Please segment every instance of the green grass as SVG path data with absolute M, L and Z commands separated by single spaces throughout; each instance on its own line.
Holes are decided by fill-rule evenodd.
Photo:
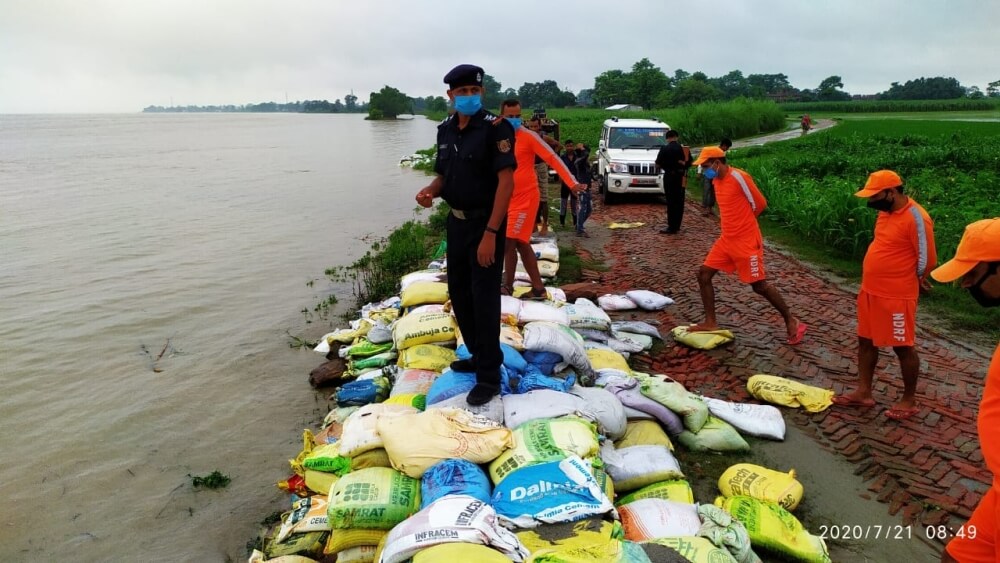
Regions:
M 980 111 L 997 111 L 1000 107 L 1000 98 L 985 98 L 976 100 L 964 98 L 946 100 L 879 100 L 828 102 L 806 102 L 784 103 L 779 105 L 782 111 L 793 113 L 816 112 L 843 114 L 900 112 Z

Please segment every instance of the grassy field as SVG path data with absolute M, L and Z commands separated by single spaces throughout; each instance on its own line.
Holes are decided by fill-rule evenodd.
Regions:
M 881 100 L 859 101 L 829 102 L 800 102 L 779 104 L 782 110 L 789 113 L 833 113 L 839 115 L 852 114 L 899 112 L 984 111 L 997 111 L 1000 107 L 1000 98 L 965 99 L 961 98 L 949 100 Z

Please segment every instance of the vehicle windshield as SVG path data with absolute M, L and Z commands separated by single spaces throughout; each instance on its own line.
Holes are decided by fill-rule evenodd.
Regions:
M 668 129 L 664 128 L 613 128 L 610 130 L 608 147 L 613 149 L 636 148 L 657 148 L 666 144 L 665 135 Z

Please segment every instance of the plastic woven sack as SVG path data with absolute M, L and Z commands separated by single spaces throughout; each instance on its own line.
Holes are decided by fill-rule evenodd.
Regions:
M 569 389 L 569 393 L 581 398 L 584 402 L 584 409 L 582 413 L 585 418 L 595 420 L 598 424 L 598 431 L 602 434 L 613 440 L 620 438 L 625 434 L 627 425 L 627 417 L 620 401 L 615 395 L 601 388 L 593 387 L 583 387 L 576 385 Z
M 641 391 L 639 381 L 635 379 L 624 380 L 616 379 L 606 383 L 604 388 L 617 396 L 624 406 L 649 414 L 659 421 L 671 436 L 679 435 L 684 429 L 684 424 L 678 415 L 660 403 L 644 395 Z
M 636 377 L 640 382 L 640 389 L 642 394 L 665 406 L 682 418 L 685 428 L 690 431 L 697 432 L 704 426 L 708 419 L 709 413 L 707 405 L 696 395 L 686 390 L 683 385 L 660 375 L 648 376 L 637 373 Z
M 725 548 L 718 547 L 706 538 L 693 536 L 661 538 L 650 540 L 644 544 L 652 544 L 671 548 L 692 563 L 738 563 Z
M 744 496 L 728 497 L 717 497 L 715 504 L 743 523 L 748 532 L 753 545 L 801 561 L 812 563 L 830 563 L 829 553 L 823 539 L 812 535 L 804 528 L 794 515 L 778 505 Z
M 479 466 L 469 461 L 457 459 L 446 459 L 432 466 L 426 471 L 421 479 L 421 509 L 425 508 L 432 503 L 441 498 L 448 495 L 466 495 L 488 503 L 491 496 L 491 484 L 488 477 Z
M 715 545 L 726 548 L 738 563 L 761 563 L 760 558 L 753 552 L 750 538 L 745 526 L 738 520 L 734 519 L 729 513 L 713 505 L 705 504 L 698 506 L 698 514 L 702 521 L 702 526 L 696 535 L 709 539 Z
M 437 372 L 441 372 L 448 368 L 451 363 L 456 360 L 456 355 L 454 351 L 448 348 L 442 346 L 430 344 L 423 344 L 414 346 L 400 352 L 397 364 L 404 369 L 419 369 Z
M 538 419 L 548 419 L 576 413 L 583 413 L 586 409 L 584 402 L 578 396 L 551 390 L 543 389 L 521 394 L 508 395 L 503 399 L 504 419 L 504 424 L 509 428 L 515 429 L 528 422 Z
M 573 454 L 583 458 L 598 454 L 599 446 L 592 424 L 575 417 L 555 419 L 536 419 L 521 425 L 513 431 L 513 447 L 504 452 L 490 464 L 489 473 L 493 483 L 499 485 L 514 472 L 522 468 L 537 464 L 561 460 Z
M 623 295 L 604 294 L 598 297 L 598 304 L 600 308 L 606 311 L 616 311 L 636 309 L 637 307 L 634 301 Z
M 646 498 L 619 506 L 619 513 L 621 517 L 626 539 L 634 541 L 644 541 L 662 537 L 676 537 L 696 535 L 702 525 L 696 507 L 691 504 L 681 503 L 658 498 Z
M 742 433 L 774 440 L 783 441 L 785 434 L 785 423 L 781 411 L 773 406 L 730 402 L 702 396 L 702 400 L 706 403 L 711 414 L 731 424 Z
M 712 331 L 688 332 L 688 326 L 677 326 L 671 332 L 674 340 L 690 347 L 703 350 L 709 350 L 734 340 L 734 336 L 731 331 L 723 329 Z
M 639 500 L 651 498 L 663 499 L 681 503 L 694 504 L 693 492 L 688 481 L 680 479 L 662 481 L 649 485 L 633 492 L 623 497 L 616 502 L 616 506 L 620 506 L 626 504 Z
M 586 299 L 580 298 L 573 304 L 568 304 L 562 307 L 568 316 L 570 327 L 577 330 L 582 329 L 592 329 L 606 331 L 609 329 L 611 322 L 610 318 L 604 310 Z
M 383 401 L 388 395 L 391 384 L 387 378 L 383 376 L 379 376 L 372 379 L 360 381 L 354 381 L 343 384 L 334 394 L 337 405 L 342 407 L 349 406 L 360 406 Z
M 436 378 L 427 392 L 426 397 L 426 405 L 432 405 L 455 396 L 467 394 L 476 384 L 476 374 L 467 372 L 456 372 L 449 369 Z
M 684 479 L 679 463 L 667 447 L 659 446 L 634 446 L 617 450 L 606 445 L 601 451 L 606 470 L 614 481 L 615 490 L 623 494 L 659 482 L 674 479 Z
M 645 310 L 660 310 L 670 305 L 674 304 L 674 300 L 669 297 L 663 295 L 649 290 L 630 290 L 624 294 L 639 307 Z
M 384 416 L 396 416 L 415 413 L 417 409 L 411 406 L 403 405 L 394 405 L 383 403 L 377 403 L 363 406 L 349 416 L 343 425 L 341 439 L 338 443 L 341 454 L 348 457 L 353 457 L 365 452 L 383 447 L 382 441 L 377 432 L 376 427 L 377 420 Z
M 464 543 L 445 543 L 423 549 L 413 556 L 412 563 L 445 563 L 449 562 L 464 563 L 510 563 L 511 559 L 500 552 L 484 545 Z
M 632 446 L 641 445 L 655 445 L 664 446 L 673 451 L 674 447 L 670 439 L 664 431 L 661 425 L 656 420 L 628 420 L 626 427 L 625 432 L 615 443 L 615 448 L 620 449 Z
M 455 341 L 456 337 L 457 326 L 454 319 L 450 313 L 413 313 L 403 317 L 396 322 L 393 328 L 394 345 L 397 350 L 402 351 L 419 344 L 447 343 Z
M 593 386 L 595 375 L 583 346 L 583 339 L 574 331 L 568 327 L 553 323 L 539 322 L 533 322 L 526 325 L 524 329 L 524 345 L 527 350 L 555 352 L 576 369 L 579 382 L 585 386 Z
M 347 474 L 337 481 L 330 490 L 328 512 L 331 525 L 336 529 L 364 528 L 369 529 L 390 529 L 416 512 L 420 504 L 420 482 L 392 469 L 379 467 L 365 469 Z
M 435 281 L 416 281 L 406 287 L 401 293 L 401 307 L 411 307 L 426 304 L 442 304 L 448 301 L 448 287 L 447 283 Z
M 439 372 L 429 370 L 415 369 L 402 369 L 396 376 L 390 394 L 390 398 L 399 395 L 421 394 L 426 395 L 434 380 L 439 376 Z
M 750 394 L 759 399 L 773 403 L 791 407 L 801 407 L 810 412 L 821 412 L 832 405 L 832 397 L 836 394 L 832 390 L 811 386 L 792 380 L 771 375 L 758 374 L 748 378 L 747 389 Z
M 690 450 L 700 452 L 730 452 L 749 451 L 750 447 L 747 443 L 733 427 L 724 421 L 713 416 L 709 416 L 708 422 L 696 433 L 684 431 L 677 437 L 678 441 Z
M 521 528 L 531 528 L 543 523 L 569 522 L 592 516 L 616 512 L 614 507 L 592 475 L 589 463 L 574 455 L 565 459 L 521 468 L 508 475 L 494 490 L 492 504 L 501 519 Z
M 746 496 L 778 504 L 787 510 L 791 511 L 795 509 L 801 501 L 804 491 L 802 485 L 796 478 L 794 469 L 784 473 L 753 464 L 741 463 L 730 467 L 719 476 L 718 485 L 723 495 L 727 497 L 736 496 Z

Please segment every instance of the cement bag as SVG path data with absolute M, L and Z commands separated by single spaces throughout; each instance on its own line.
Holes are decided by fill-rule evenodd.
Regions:
M 559 262 L 559 252 L 558 245 L 553 241 L 541 241 L 543 242 L 533 243 L 531 245 L 537 259 L 546 260 L 553 262 Z
M 410 414 L 418 412 L 416 408 L 409 406 L 378 403 L 363 406 L 352 414 L 344 423 L 340 442 L 338 443 L 342 456 L 353 457 L 365 452 L 383 447 L 382 441 L 376 430 L 376 423 L 380 418 Z
M 618 539 L 598 545 L 592 545 L 575 548 L 551 548 L 533 552 L 529 563 L 591 563 L 595 562 L 608 563 L 659 563 L 687 563 L 687 561 L 658 558 L 654 559 L 646 554 L 642 545 L 634 542 L 618 540 Z
M 605 331 L 592 329 L 574 328 L 574 329 L 586 342 L 606 343 L 610 335 Z
M 576 329 L 592 329 L 606 331 L 609 329 L 611 321 L 606 312 L 588 300 L 579 297 L 574 304 L 566 304 L 562 309 L 567 313 L 569 320 L 569 327 Z
M 325 444 L 317 446 L 306 456 L 302 462 L 303 469 L 331 473 L 341 476 L 350 471 L 350 459 L 341 453 L 339 443 Z
M 522 305 L 518 318 L 518 324 L 524 325 L 533 322 L 547 322 L 554 323 L 565 326 L 569 326 L 570 320 L 565 308 L 557 308 L 544 302 L 532 301 L 524 301 Z
M 381 467 L 390 468 L 391 464 L 386 451 L 383 447 L 378 449 L 370 450 L 355 456 L 351 458 L 351 470 L 354 471 L 371 467 Z
M 400 281 L 401 290 L 404 291 L 417 282 L 446 282 L 447 275 L 439 270 L 424 270 L 420 271 L 412 272 L 403 276 Z
M 467 392 L 438 402 L 432 405 L 427 406 L 425 410 L 434 409 L 443 409 L 456 408 L 463 409 L 470 412 L 475 415 L 488 419 L 498 424 L 504 424 L 504 402 L 500 396 L 493 397 L 490 401 L 483 405 L 472 406 L 467 403 Z
M 500 333 L 499 340 L 502 345 L 508 345 L 518 351 L 524 351 L 523 337 L 517 326 L 505 323 L 502 323 L 500 329 Z
M 713 331 L 688 332 L 688 327 L 684 326 L 677 326 L 671 332 L 674 340 L 690 347 L 703 350 L 709 350 L 721 345 L 728 343 L 735 339 L 731 331 L 722 329 Z
M 620 449 L 640 445 L 654 445 L 663 446 L 673 451 L 674 447 L 670 439 L 664 431 L 660 424 L 654 420 L 629 420 L 626 425 L 625 432 L 614 444 L 616 449 Z
M 397 321 L 393 328 L 394 345 L 397 350 L 402 351 L 419 344 L 447 343 L 455 341 L 457 328 L 454 318 L 448 313 L 422 313 L 407 315 Z
M 671 548 L 692 563 L 738 563 L 726 549 L 715 546 L 710 540 L 700 537 L 689 536 L 685 537 L 661 538 L 650 540 L 645 544 L 653 544 Z
M 546 286 L 547 295 L 549 300 L 557 304 L 565 304 L 567 301 L 567 297 L 565 293 L 562 289 L 558 287 L 554 287 Z
M 365 469 L 347 474 L 339 479 L 330 490 L 328 514 L 332 527 L 336 529 L 349 529 L 356 528 L 389 530 L 416 512 L 420 504 L 420 482 L 389 468 L 378 467 Z
M 616 502 L 616 506 L 620 506 L 644 499 L 661 499 L 686 504 L 694 504 L 693 492 L 687 480 L 675 479 L 660 482 L 644 487 L 625 496 Z
M 458 459 L 446 459 L 432 466 L 426 471 L 421 480 L 421 509 L 425 508 L 432 503 L 443 497 L 450 495 L 462 495 L 469 496 L 488 503 L 491 497 L 491 484 L 488 477 L 479 466 L 469 461 Z
M 586 354 L 593 369 L 599 373 L 608 370 L 614 370 L 626 374 L 631 374 L 632 371 L 624 357 L 619 353 L 611 350 L 593 349 L 587 349 Z
M 324 555 L 337 554 L 339 560 L 341 554 L 350 550 L 354 550 L 365 547 L 370 548 L 370 552 L 374 555 L 376 551 L 375 546 L 388 535 L 388 530 L 350 529 L 339 529 L 332 532 L 324 550 Z M 350 557 L 353 553 L 348 553 L 345 558 Z
M 634 340 L 630 339 L 621 340 L 613 336 L 607 341 L 607 346 L 612 350 L 627 356 L 629 354 L 642 352 L 643 350 L 642 344 Z
M 675 303 L 674 300 L 661 294 L 647 290 L 630 290 L 624 294 L 639 307 L 643 309 L 652 311 L 664 309 L 666 307 Z
M 557 275 L 559 268 L 559 263 L 554 261 L 538 259 L 537 263 L 540 275 L 544 278 L 551 278 Z M 522 271 L 524 271 L 523 264 L 518 268 Z
M 730 402 L 702 396 L 701 398 L 707 405 L 711 414 L 731 424 L 742 433 L 780 441 L 784 441 L 785 429 L 785 424 L 782 413 L 774 406 Z
M 629 406 L 623 404 L 623 407 L 626 413 L 627 418 L 629 421 L 638 420 L 649 420 L 656 421 L 657 419 L 652 415 L 642 411 L 637 410 Z
M 490 505 L 472 497 L 456 495 L 443 497 L 393 529 L 387 538 L 379 563 L 400 563 L 409 559 L 422 550 L 439 544 L 458 543 L 479 544 L 489 546 L 504 554 L 508 559 L 517 562 L 523 561 L 530 555 L 513 533 L 497 525 L 497 514 Z
M 427 392 L 426 401 L 426 405 L 433 405 L 447 399 L 461 395 L 464 396 L 476 385 L 476 374 L 467 372 L 456 372 L 449 369 L 436 378 Z
M 330 532 L 322 531 L 308 532 L 290 535 L 284 542 L 275 542 L 274 537 L 277 532 L 276 528 L 273 534 L 262 538 L 263 552 L 266 557 L 266 561 L 282 560 L 287 561 L 300 561 L 308 557 L 318 557 L 322 552 L 324 544 Z
M 562 460 L 520 468 L 507 476 L 494 490 L 492 504 L 502 521 L 521 528 L 531 528 L 543 523 L 569 522 L 592 516 L 615 512 L 614 507 L 591 474 L 590 464 L 574 455 Z
M 413 346 L 400 352 L 397 364 L 404 369 L 421 369 L 440 373 L 450 366 L 451 363 L 456 360 L 456 356 L 453 350 L 438 345 L 426 344 Z
M 330 489 L 339 478 L 337 474 L 323 472 L 312 470 L 304 470 L 304 479 L 305 485 L 309 490 L 321 495 L 328 495 Z
M 611 448 L 602 448 L 601 452 L 606 468 L 614 483 L 615 489 L 619 494 L 633 491 L 654 483 L 674 479 L 683 479 L 684 477 L 678 462 L 667 447 L 660 446 L 634 446 L 618 450 Z
M 709 415 L 708 407 L 698 396 L 686 390 L 683 385 L 675 381 L 669 380 L 664 376 L 636 376 L 641 383 L 640 389 L 642 394 L 665 406 L 680 416 L 686 429 L 692 432 L 698 432 L 707 422 Z
M 444 459 L 464 459 L 477 463 L 486 463 L 495 459 L 506 449 L 513 446 L 510 430 L 490 420 L 461 409 L 431 409 L 422 413 L 394 417 L 380 420 L 377 427 L 393 467 L 414 478 L 420 478 L 429 467 Z
M 374 563 L 376 559 L 377 545 L 364 545 L 347 549 L 342 551 L 337 554 L 336 563 Z
M 743 496 L 728 497 L 718 497 L 714 503 L 745 525 L 753 545 L 801 561 L 812 563 L 830 563 L 829 553 L 823 539 L 809 534 L 796 517 L 779 505 Z
M 619 507 L 619 513 L 621 517 L 626 539 L 633 541 L 644 541 L 664 537 L 679 537 L 696 535 L 701 526 L 701 522 L 698 515 L 697 508 L 691 504 L 680 503 L 657 498 L 646 498 Z
M 758 374 L 748 378 L 747 389 L 750 394 L 759 399 L 773 403 L 791 407 L 802 407 L 808 412 L 822 412 L 832 404 L 832 397 L 836 394 L 832 390 L 811 386 L 792 380 L 770 375 Z
M 494 484 L 499 485 L 516 470 L 537 464 L 560 460 L 572 455 L 583 457 L 590 457 L 598 454 L 599 446 L 592 424 L 574 417 L 532 420 L 518 427 L 513 433 L 513 445 L 511 449 L 504 452 L 490 464 L 489 473 Z
M 439 373 L 431 370 L 413 369 L 405 369 L 397 373 L 393 386 L 390 392 L 390 397 L 401 395 L 421 394 L 426 395 L 430 388 L 434 380 L 438 377 Z
M 678 415 L 663 405 L 641 393 L 639 381 L 635 379 L 621 380 L 616 379 L 606 383 L 604 388 L 617 396 L 624 406 L 647 413 L 653 416 L 660 422 L 670 435 L 675 436 L 680 434 L 684 429 L 683 422 Z
M 464 543 L 444 543 L 421 550 L 413 556 L 412 563 L 455 563 L 459 562 L 470 563 L 510 563 L 511 559 L 500 552 L 483 545 Z
M 612 543 L 619 543 L 623 535 L 619 522 L 611 522 L 598 517 L 590 517 L 572 522 L 542 525 L 531 529 L 517 531 L 516 534 L 523 544 L 533 554 L 533 559 L 545 549 L 561 557 L 544 559 L 541 561 L 614 561 L 607 557 L 607 546 Z
M 249 558 L 247 563 L 317 563 L 315 559 L 299 555 L 285 555 L 272 558 L 268 558 L 261 550 L 254 549 Z
M 582 387 L 577 385 L 570 388 L 569 393 L 581 398 L 584 402 L 584 416 L 589 419 L 597 421 L 599 432 L 613 440 L 621 437 L 626 433 L 627 418 L 623 407 L 619 399 L 611 393 L 603 389 L 594 387 Z
M 795 509 L 801 501 L 803 493 L 803 486 L 796 478 L 794 469 L 784 473 L 756 465 L 745 463 L 741 463 L 729 467 L 720 477 L 718 481 L 719 488 L 724 497 L 741 496 L 746 496 L 778 504 L 787 510 L 791 511 Z
M 612 330 L 612 338 L 627 345 L 632 349 L 639 348 L 636 352 L 641 351 L 648 350 L 652 347 L 653 339 L 651 336 L 626 332 L 627 331 Z
M 401 306 L 405 308 L 426 304 L 443 304 L 448 301 L 448 284 L 443 282 L 431 281 L 418 281 L 411 284 L 401 292 Z
M 501 322 L 508 324 L 517 324 L 520 314 L 522 303 L 522 301 L 512 296 L 505 295 L 501 295 Z
M 379 319 L 369 331 L 366 336 L 369 341 L 375 344 L 390 343 L 392 342 L 392 328 L 390 324 Z
M 527 350 L 552 352 L 558 354 L 566 361 L 576 369 L 578 378 L 581 384 L 585 386 L 592 386 L 595 375 L 586 354 L 581 337 L 568 327 L 553 323 L 541 322 L 527 323 L 524 329 L 524 345 Z
M 372 379 L 348 382 L 341 386 L 332 396 L 339 407 L 354 406 L 361 406 L 382 401 L 388 397 L 391 382 L 385 376 L 379 376 Z
M 434 313 L 444 313 L 448 312 L 443 304 L 425 304 L 409 308 L 404 312 L 408 315 L 411 314 Z
M 343 357 L 347 357 L 354 359 L 366 358 L 387 352 L 392 349 L 392 344 L 388 342 L 376 344 L 364 337 L 362 337 L 355 343 L 342 348 L 337 353 Z
M 616 311 L 637 309 L 637 306 L 634 301 L 623 295 L 606 294 L 598 297 L 598 304 L 600 308 L 606 311 Z
M 281 542 L 294 533 L 299 533 L 331 530 L 327 512 L 327 499 L 318 495 L 299 499 L 293 503 L 291 512 L 284 518 L 277 536 L 277 541 Z
M 614 321 L 611 326 L 612 330 L 637 334 L 643 334 L 659 340 L 663 340 L 656 327 L 648 323 L 641 321 Z
M 508 428 L 515 429 L 530 421 L 538 419 L 547 419 L 584 412 L 586 406 L 580 398 L 570 394 L 544 389 L 528 392 L 530 393 L 506 395 L 503 399 L 504 423 Z
M 702 521 L 702 525 L 697 535 L 709 539 L 713 544 L 726 548 L 739 563 L 761 563 L 760 558 L 753 552 L 750 538 L 745 526 L 738 520 L 734 519 L 729 513 L 713 505 L 704 504 L 698 506 L 698 514 Z
M 678 436 L 678 441 L 691 451 L 702 452 L 736 452 L 749 451 L 750 447 L 747 443 L 733 427 L 724 421 L 713 416 L 710 416 L 707 423 L 696 433 L 685 431 Z

